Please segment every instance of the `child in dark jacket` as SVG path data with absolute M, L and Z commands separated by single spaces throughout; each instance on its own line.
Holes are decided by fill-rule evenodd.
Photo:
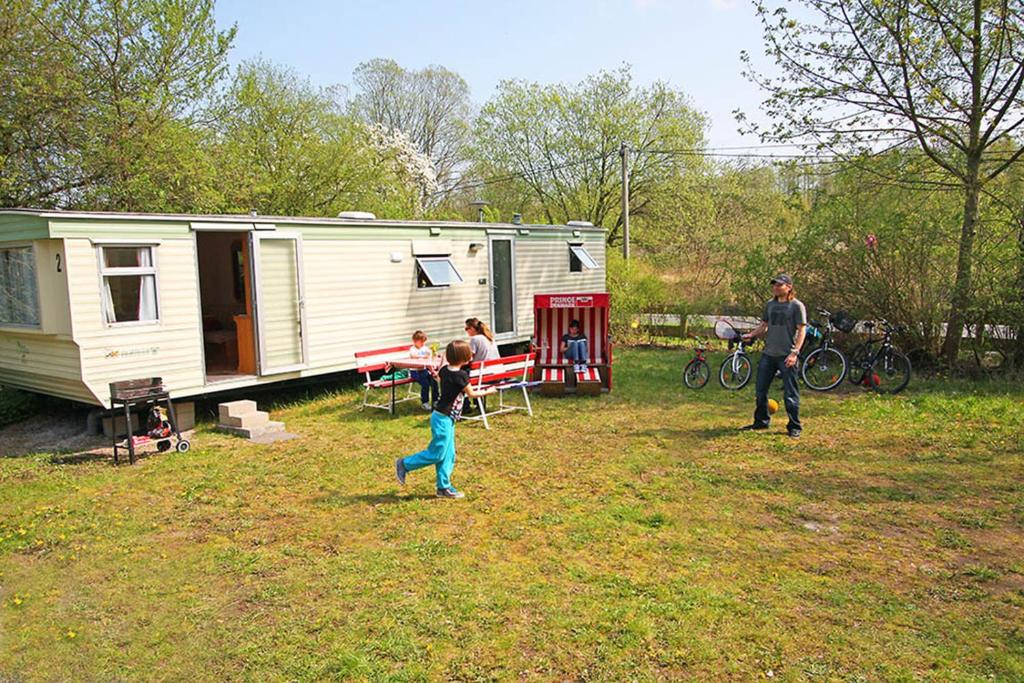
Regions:
M 446 364 L 437 373 L 440 385 L 440 396 L 433 409 L 430 420 L 431 428 L 431 441 L 427 448 L 413 455 L 395 460 L 396 476 L 400 485 L 404 485 L 407 473 L 434 464 L 436 471 L 436 496 L 442 498 L 463 498 L 464 494 L 452 486 L 451 479 L 456 457 L 455 440 L 455 424 L 461 416 L 465 397 L 478 397 L 493 393 L 493 390 L 477 390 L 470 382 L 469 367 L 472 357 L 472 351 L 467 341 L 457 340 L 448 344 L 445 351 Z

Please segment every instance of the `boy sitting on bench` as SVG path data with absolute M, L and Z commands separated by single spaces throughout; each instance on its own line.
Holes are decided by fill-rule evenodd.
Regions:
M 573 363 L 573 372 L 578 373 L 585 372 L 587 368 L 588 354 L 588 346 L 586 336 L 582 334 L 579 320 L 571 320 L 569 327 L 569 333 L 563 335 L 560 347 L 560 351 L 565 357 L 565 358 Z

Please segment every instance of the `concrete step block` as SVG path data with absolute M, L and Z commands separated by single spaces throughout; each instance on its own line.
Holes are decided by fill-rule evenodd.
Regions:
M 109 416 L 102 417 L 102 428 L 104 436 L 109 438 L 113 436 L 112 428 L 116 429 L 116 435 L 123 437 L 125 434 L 125 419 L 123 410 L 114 415 L 113 419 Z M 134 411 L 131 415 L 131 428 L 133 432 L 138 431 L 140 414 Z
M 269 421 L 269 413 L 262 411 L 257 411 L 239 416 L 228 416 L 221 419 L 220 424 L 229 427 L 252 429 L 262 428 L 266 426 Z
M 230 427 L 222 424 L 217 426 L 217 431 L 226 433 L 248 439 L 261 435 L 264 431 L 262 428 L 252 429 L 237 427 Z
M 195 424 L 195 404 L 191 401 L 181 401 L 183 402 L 174 401 L 173 404 L 177 421 L 177 426 L 180 431 L 186 431 L 194 428 Z
M 239 417 L 253 413 L 257 411 L 257 405 L 255 401 L 249 400 L 240 400 L 236 401 L 223 403 L 218 405 L 219 419 L 220 423 L 225 423 L 225 418 L 230 417 Z
M 217 426 L 218 431 L 224 432 L 252 440 L 257 440 L 268 435 L 282 433 L 284 432 L 284 423 L 280 422 L 269 422 L 264 426 L 254 428 L 238 427 L 233 427 L 221 424 Z

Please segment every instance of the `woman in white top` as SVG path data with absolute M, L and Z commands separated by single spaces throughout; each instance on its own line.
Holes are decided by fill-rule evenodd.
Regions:
M 466 322 L 465 330 L 469 336 L 469 341 L 473 354 L 472 361 L 490 360 L 500 358 L 500 354 L 492 332 L 487 324 L 476 318 L 468 318 Z
M 494 341 L 493 334 L 488 325 L 476 318 L 470 318 L 466 320 L 465 330 L 469 338 L 470 347 L 473 353 L 472 362 L 490 360 L 500 358 L 498 347 Z M 482 397 L 478 399 L 471 399 L 472 408 L 479 410 L 481 404 L 486 400 Z

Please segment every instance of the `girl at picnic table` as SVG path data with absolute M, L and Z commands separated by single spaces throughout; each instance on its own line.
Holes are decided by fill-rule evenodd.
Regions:
M 420 391 L 421 405 L 424 410 L 432 410 L 432 404 L 438 400 L 438 384 L 428 368 L 420 370 L 414 370 L 409 374 L 421 387 Z M 422 330 L 416 330 L 412 336 L 413 345 L 409 350 L 410 357 L 415 359 L 430 360 L 433 356 L 433 352 L 426 344 L 428 337 Z
M 464 494 L 452 487 L 451 478 L 456 458 L 455 437 L 455 423 L 460 418 L 465 396 L 480 397 L 494 390 L 476 390 L 470 382 L 468 367 L 472 357 L 470 345 L 464 340 L 456 340 L 449 343 L 445 350 L 446 365 L 437 372 L 440 382 L 440 397 L 435 404 L 430 420 L 431 428 L 431 441 L 426 449 L 408 457 L 397 459 L 395 465 L 398 483 L 404 486 L 408 472 L 431 465 L 436 468 L 436 495 L 440 498 L 463 498 Z

